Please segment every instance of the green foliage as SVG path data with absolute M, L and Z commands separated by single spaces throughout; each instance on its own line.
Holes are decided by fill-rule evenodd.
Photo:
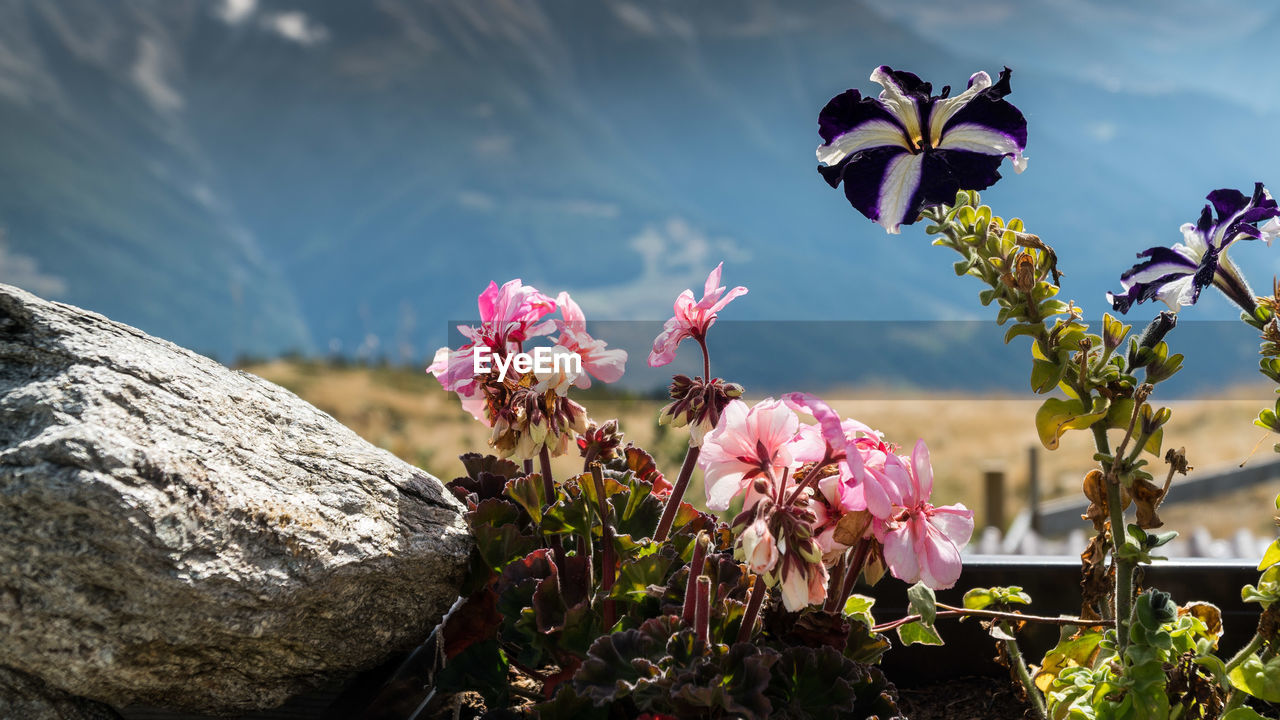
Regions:
M 1028 605 L 1032 602 L 1030 596 L 1024 592 L 1020 586 L 1008 586 L 1009 587 L 974 588 L 966 592 L 963 598 L 963 606 L 968 609 L 981 610 L 993 606 Z
M 935 592 L 919 581 L 908 590 L 908 600 L 911 613 L 920 616 L 918 620 L 902 625 L 897 629 L 900 641 L 905 646 L 917 643 L 929 645 L 943 645 L 944 641 L 933 626 L 937 615 Z
M 1203 603 L 1179 610 L 1168 594 L 1152 589 L 1136 598 L 1128 645 L 1121 654 L 1113 629 L 1105 633 L 1065 630 L 1057 646 L 1047 654 L 1034 682 L 1045 693 L 1050 717 L 1107 720 L 1162 720 L 1172 717 L 1214 717 L 1221 707 L 1224 665 L 1213 653 L 1221 627 L 1221 616 L 1215 607 Z M 1175 694 L 1171 676 L 1177 672 L 1180 690 Z

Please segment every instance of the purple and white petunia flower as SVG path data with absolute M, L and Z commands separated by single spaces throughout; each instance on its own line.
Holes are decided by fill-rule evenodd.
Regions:
M 923 207 L 953 201 L 958 190 L 983 190 L 1001 178 L 998 169 L 1004 157 L 1010 157 L 1018 174 L 1025 169 L 1026 121 L 1021 112 L 1003 98 L 1010 93 L 1010 69 L 1004 68 L 995 84 L 986 72 L 978 72 L 970 78 L 967 90 L 949 98 L 950 86 L 944 87 L 940 96 L 931 96 L 932 86 L 915 75 L 880 65 L 869 78 L 884 87 L 878 98 L 862 97 L 857 90 L 848 90 L 829 101 L 819 115 L 819 133 L 825 143 L 817 148 L 818 170 L 834 189 L 843 181 L 846 197 L 857 210 L 895 235 L 903 224 L 915 223 Z
M 1181 226 L 1184 242 L 1170 247 L 1157 246 L 1139 253 L 1138 258 L 1146 258 L 1121 275 L 1122 294 L 1107 293 L 1107 298 L 1117 312 L 1126 313 L 1134 304 L 1153 299 L 1162 300 L 1176 313 L 1183 305 L 1192 305 L 1198 300 L 1201 290 L 1210 285 L 1217 287 L 1231 300 L 1251 314 L 1256 307 L 1253 293 L 1238 268 L 1225 254 L 1229 246 L 1239 240 L 1261 239 L 1269 245 L 1280 233 L 1280 207 L 1261 183 L 1256 183 L 1252 197 L 1232 188 L 1212 191 L 1198 221 Z

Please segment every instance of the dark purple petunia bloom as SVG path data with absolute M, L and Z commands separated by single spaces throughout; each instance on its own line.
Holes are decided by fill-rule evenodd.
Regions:
M 829 101 L 819 115 L 819 134 L 825 142 L 817 150 L 818 170 L 834 189 L 843 181 L 846 197 L 854 207 L 892 233 L 898 233 L 900 225 L 914 223 L 923 207 L 953 201 L 958 190 L 982 190 L 994 184 L 1001 176 L 998 169 L 1004 157 L 1012 157 L 1016 173 L 1025 169 L 1026 121 L 1020 111 L 1002 98 L 1010 93 L 1010 69 L 1004 68 L 995 84 L 986 72 L 972 75 L 967 90 L 950 98 L 948 85 L 939 96 L 931 96 L 932 86 L 913 74 L 879 66 L 869 78 L 884 87 L 878 98 L 862 97 L 857 90 L 848 90 Z
M 1231 300 L 1250 313 L 1256 306 L 1252 292 L 1240 271 L 1226 255 L 1227 248 L 1237 240 L 1262 239 L 1269 245 L 1280 232 L 1280 212 L 1274 199 L 1261 183 L 1257 183 L 1251 197 L 1232 189 L 1221 189 L 1210 192 L 1198 222 L 1184 224 L 1181 229 L 1185 241 L 1170 248 L 1161 246 L 1148 249 L 1137 255 L 1144 260 L 1121 275 L 1122 294 L 1107 293 L 1107 298 L 1117 312 L 1126 313 L 1134 304 L 1158 298 L 1176 312 L 1184 305 L 1196 303 L 1202 289 L 1210 285 L 1216 286 Z

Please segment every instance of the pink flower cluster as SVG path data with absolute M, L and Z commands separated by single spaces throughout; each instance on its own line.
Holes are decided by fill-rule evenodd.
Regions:
M 707 507 L 722 512 L 739 496 L 745 505 L 734 526 L 738 531 L 737 555 L 772 586 L 780 583 L 784 605 L 792 611 L 826 599 L 827 563 L 836 563 L 850 546 L 835 539 L 837 526 L 845 527 L 845 542 L 863 540 L 878 545 L 891 574 L 907 582 L 922 581 L 932 589 L 951 587 L 961 571 L 960 550 L 973 531 L 973 514 L 962 505 L 936 507 L 929 502 L 934 478 L 925 442 L 919 440 L 910 456 L 900 455 L 871 428 L 854 420 L 843 419 L 825 403 L 812 395 L 793 392 L 780 400 L 769 398 L 749 408 L 740 399 L 729 404 L 716 427 L 706 436 L 698 462 L 704 471 Z M 811 414 L 817 424 L 802 424 L 797 413 Z M 847 527 L 859 527 L 862 537 L 849 539 Z M 852 513 L 854 522 L 841 524 L 841 519 Z
M 533 422 L 534 435 L 562 447 L 566 438 L 546 438 L 545 429 L 538 425 L 539 409 L 530 412 L 508 406 L 497 407 L 496 399 L 509 397 L 510 393 L 494 392 L 497 384 L 493 377 L 476 374 L 476 354 L 482 348 L 495 359 L 526 351 L 525 342 L 555 333 L 551 355 L 574 353 L 580 358 L 582 374 L 566 372 L 562 368 L 552 373 L 536 372 L 530 384 L 533 390 L 565 397 L 569 386 L 590 387 L 592 377 L 607 383 L 616 382 L 623 375 L 627 358 L 626 350 L 608 348 L 604 341 L 593 338 L 586 330 L 586 319 L 581 309 L 565 291 L 554 300 L 517 278 L 499 286 L 493 282 L 478 297 L 480 326 L 459 325 L 457 329 L 469 341 L 457 349 L 445 347 L 438 350 L 427 371 L 435 375 L 445 389 L 457 393 L 464 409 L 491 428 L 500 417 L 506 431 L 515 417 L 524 423 Z M 554 418 L 556 407 L 547 407 L 540 410 Z M 513 389 L 521 379 L 512 377 L 506 384 Z M 550 318 L 558 309 L 562 318 Z

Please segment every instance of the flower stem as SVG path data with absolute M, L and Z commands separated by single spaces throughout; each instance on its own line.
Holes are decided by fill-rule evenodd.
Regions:
M 1225 668 L 1227 673 L 1233 670 L 1241 664 L 1261 647 L 1265 641 L 1261 634 L 1255 634 L 1251 642 L 1228 661 Z
M 550 457 L 548 448 L 544 445 L 539 455 L 540 470 L 542 477 L 544 491 L 548 508 L 554 505 L 556 496 L 555 486 L 551 471 Z M 551 545 L 556 564 L 562 574 L 566 570 L 565 553 L 560 537 L 552 537 L 547 540 Z
M 939 603 L 936 617 L 973 617 L 1064 626 L 1097 627 L 1105 627 L 1113 624 L 1112 620 L 1088 620 L 1077 617 L 1053 617 L 985 610 L 966 609 Z M 891 621 L 876 625 L 871 629 L 875 632 L 885 632 L 918 620 L 922 617 L 916 613 Z
M 696 580 L 701 577 L 706 554 L 706 548 L 703 542 L 703 537 L 701 532 L 695 540 L 693 553 L 689 567 L 689 575 L 686 587 L 682 616 L 685 623 L 692 625 L 695 619 L 696 605 Z
M 548 448 L 544 445 L 541 449 L 539 456 L 539 466 L 542 477 L 543 485 L 546 501 L 549 506 L 555 504 L 555 486 L 551 470 L 550 456 Z
M 1011 667 L 1037 714 L 1041 720 L 1047 720 L 1047 711 L 1044 698 L 1034 683 L 1015 639 L 1003 640 L 1010 660 Z M 1001 625 L 1004 631 L 1013 638 L 1013 630 L 1009 622 L 1002 622 Z
M 852 593 L 858 578 L 862 571 L 872 546 L 872 540 L 868 538 L 861 538 L 855 546 L 847 568 L 845 572 L 845 578 L 836 609 L 841 611 Z
M 600 449 L 594 444 L 589 447 L 584 459 L 584 464 L 583 466 L 584 472 L 589 472 L 590 467 L 597 456 Z
M 850 559 L 850 554 L 847 550 L 841 557 L 840 561 L 834 566 L 830 575 L 827 591 L 827 596 L 822 609 L 827 612 L 837 612 L 840 607 L 840 593 L 844 586 L 844 578 L 847 571 Z
M 1121 503 L 1121 491 L 1119 479 L 1114 472 L 1109 472 L 1107 479 L 1108 506 L 1111 535 L 1111 550 L 1116 569 L 1116 578 L 1114 604 L 1114 618 L 1116 623 L 1118 655 L 1122 658 L 1129 643 L 1129 627 L 1132 611 L 1134 562 L 1121 558 L 1120 549 L 1124 541 L 1125 529 L 1124 513 Z M 1110 454 L 1109 442 L 1106 433 L 1105 423 L 1099 422 L 1092 426 L 1096 449 L 1103 454 Z
M 694 622 L 695 635 L 698 645 L 703 648 L 707 646 L 709 635 L 711 579 L 704 576 L 698 576 L 696 587 L 696 602 Z
M 600 507 L 602 531 L 601 572 L 601 587 L 606 596 L 602 606 L 602 618 L 606 630 L 611 632 L 616 620 L 615 600 L 608 596 L 613 586 L 616 572 L 613 542 L 613 529 L 609 517 L 609 507 L 605 497 L 605 489 L 602 468 L 599 463 L 592 463 L 590 470 Z
M 738 642 L 748 642 L 761 607 L 767 590 L 763 576 L 758 574 L 751 592 L 747 607 L 741 622 L 738 638 Z
M 654 534 L 653 539 L 657 542 L 663 542 L 668 536 L 688 485 L 700 451 L 700 447 L 690 446 L 681 469 Z
M 828 458 L 824 458 L 824 460 L 807 472 L 804 480 L 798 484 L 787 498 L 785 505 L 793 504 L 799 496 L 806 488 L 811 487 L 816 483 L 821 470 L 834 461 Z
M 701 348 L 704 360 L 704 373 L 703 377 L 708 383 L 711 380 L 709 368 L 709 352 L 705 342 L 705 338 L 700 335 L 694 335 Z

